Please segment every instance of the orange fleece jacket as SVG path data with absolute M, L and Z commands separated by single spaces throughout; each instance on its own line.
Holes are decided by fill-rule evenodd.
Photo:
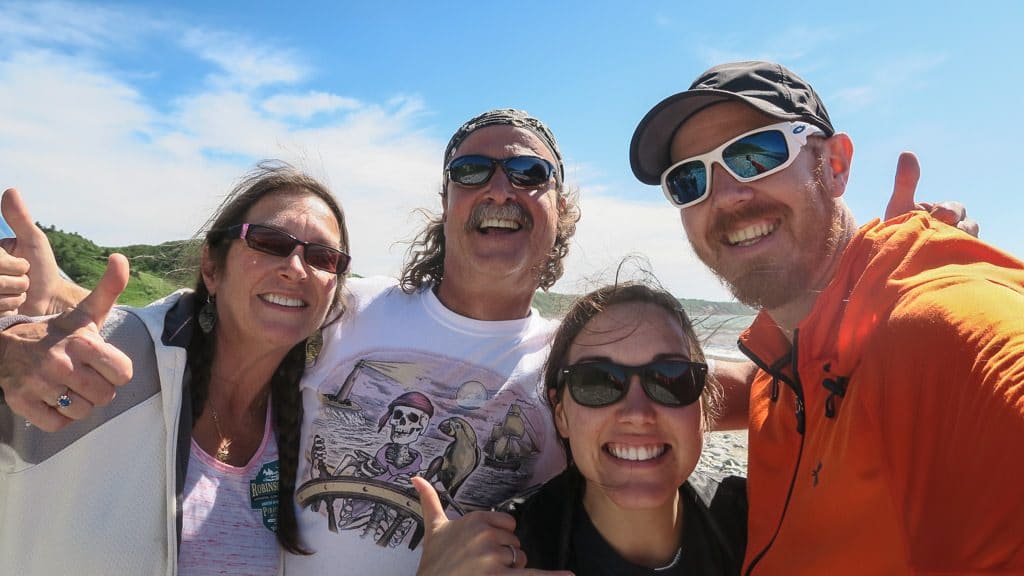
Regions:
M 1024 263 L 919 212 L 862 227 L 845 250 L 838 271 L 797 330 L 793 347 L 763 311 L 740 340 L 740 347 L 761 367 L 751 392 L 748 490 L 750 503 L 749 532 L 744 574 L 903 574 L 1024 573 Z

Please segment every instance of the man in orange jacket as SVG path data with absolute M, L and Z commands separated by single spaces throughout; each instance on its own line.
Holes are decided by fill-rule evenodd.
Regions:
M 683 225 L 696 254 L 726 282 L 737 299 L 761 310 L 758 318 L 740 340 L 740 347 L 760 369 L 750 393 L 749 532 L 744 574 L 947 574 L 1024 571 L 1024 463 L 1019 446 L 1024 437 L 1024 263 L 920 212 L 858 227 L 841 198 L 849 178 L 853 149 L 849 135 L 835 131 L 820 98 L 806 82 L 779 64 L 742 61 L 710 68 L 687 90 L 658 103 L 637 126 L 630 150 L 633 172 L 643 183 L 661 184 L 669 201 L 680 208 Z

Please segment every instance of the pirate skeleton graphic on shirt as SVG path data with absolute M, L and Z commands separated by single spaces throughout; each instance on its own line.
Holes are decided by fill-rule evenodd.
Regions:
M 490 374 L 475 374 L 452 387 L 430 377 L 436 366 L 362 359 L 356 362 L 338 389 L 322 393 L 323 426 L 314 434 L 308 453 L 310 478 L 301 479 L 297 495 L 300 504 L 325 515 L 331 532 L 355 531 L 382 546 L 394 547 L 405 542 L 414 549 L 422 539 L 422 517 L 410 479 L 419 474 L 433 483 L 446 506 L 458 513 L 492 505 L 475 497 L 485 487 L 490 494 L 505 481 L 510 497 L 520 481 L 513 475 L 531 472 L 530 457 L 537 452 L 529 417 L 537 418 L 536 409 L 502 388 L 503 383 Z M 491 459 L 496 431 L 509 431 L 510 414 L 514 414 L 521 446 L 516 460 L 508 460 L 509 449 L 502 448 L 502 462 Z M 386 406 L 375 412 L 373 406 L 382 402 L 377 391 L 393 392 Z M 454 498 L 465 488 L 468 496 L 460 502 Z M 498 446 L 508 446 L 507 437 L 498 437 Z M 372 421 L 373 431 L 368 437 L 366 431 Z M 477 430 L 487 430 L 489 434 L 479 435 Z

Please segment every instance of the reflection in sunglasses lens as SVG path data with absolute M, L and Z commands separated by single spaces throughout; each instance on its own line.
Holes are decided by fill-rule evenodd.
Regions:
M 667 181 L 674 197 L 678 203 L 686 203 L 697 199 L 703 194 L 706 188 L 707 174 L 702 161 L 693 161 L 680 166 L 670 175 Z
M 547 165 L 538 158 L 526 157 L 519 156 L 508 160 L 504 163 L 508 177 L 517 184 L 525 186 L 535 186 L 545 183 L 550 177 L 550 172 Z
M 640 367 L 627 367 L 612 363 L 596 362 L 578 364 L 565 369 L 566 383 L 574 400 L 583 406 L 596 407 L 608 406 L 621 400 L 627 392 L 632 374 L 640 375 L 640 384 L 648 397 L 655 402 L 670 407 L 686 406 L 695 402 L 699 399 L 704 387 L 704 368 L 689 362 L 671 361 L 660 361 Z
M 480 185 L 488 181 L 494 168 L 494 164 L 481 157 L 468 156 L 457 159 L 450 164 L 450 178 L 454 181 L 460 184 L 470 186 Z
M 477 186 L 485 184 L 493 175 L 496 166 L 500 164 L 510 182 L 516 187 L 535 187 L 540 186 L 547 182 L 552 176 L 553 166 L 545 160 L 537 157 L 527 156 L 517 156 L 500 160 L 481 155 L 468 155 L 457 158 L 449 163 L 448 170 L 449 179 L 461 185 L 468 186 Z
M 788 158 L 788 150 L 785 137 L 780 130 L 771 130 L 748 136 L 734 143 L 725 149 L 722 154 L 725 163 L 731 172 L 742 178 L 752 178 L 771 170 L 783 164 Z

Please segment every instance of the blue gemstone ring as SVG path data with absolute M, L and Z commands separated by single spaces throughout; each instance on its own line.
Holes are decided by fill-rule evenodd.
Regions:
M 66 408 L 70 406 L 72 402 L 72 399 L 70 395 L 70 387 L 65 392 L 60 395 L 57 400 L 57 404 L 59 408 Z

